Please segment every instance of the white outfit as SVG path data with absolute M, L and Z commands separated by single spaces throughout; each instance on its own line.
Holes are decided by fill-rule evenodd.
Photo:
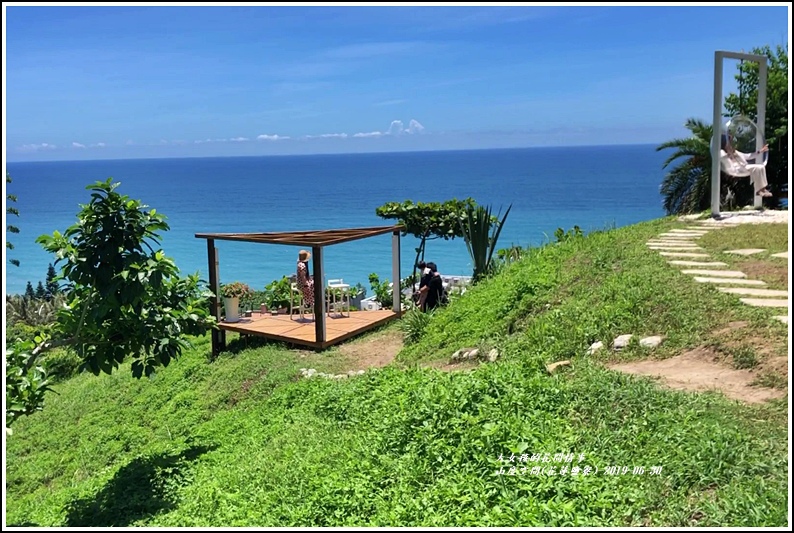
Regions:
M 721 164 L 724 172 L 733 176 L 740 177 L 750 177 L 753 183 L 755 193 L 757 193 L 768 186 L 765 167 L 763 164 L 748 164 L 747 161 L 758 157 L 762 154 L 759 150 L 750 154 L 734 151 L 734 156 L 730 158 L 725 150 L 721 150 L 720 153 Z

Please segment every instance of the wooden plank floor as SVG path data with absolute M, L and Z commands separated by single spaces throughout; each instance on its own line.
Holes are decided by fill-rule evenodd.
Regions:
M 263 316 L 256 311 L 251 318 L 241 317 L 240 322 L 228 323 L 221 321 L 219 325 L 220 329 L 246 334 L 256 335 L 279 341 L 303 345 L 321 349 L 343 341 L 367 330 L 372 329 L 398 317 L 392 310 L 351 312 L 349 317 L 334 313 L 326 316 L 326 341 L 322 343 L 316 343 L 314 315 L 305 315 L 303 320 L 296 314 L 292 318 L 288 315 L 280 315 L 274 316 L 267 314 Z

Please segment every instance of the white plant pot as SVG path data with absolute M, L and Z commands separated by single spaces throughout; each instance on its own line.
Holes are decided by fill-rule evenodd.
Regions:
M 237 322 L 240 320 L 239 309 L 239 298 L 237 297 L 228 298 L 224 297 L 225 318 L 225 322 Z

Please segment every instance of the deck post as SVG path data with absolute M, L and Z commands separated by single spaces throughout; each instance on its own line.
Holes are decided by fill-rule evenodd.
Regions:
M 219 294 L 217 263 L 217 251 L 214 245 L 214 239 L 207 239 L 209 283 L 210 290 L 214 293 L 210 300 L 210 314 L 215 317 L 218 322 L 220 321 Z M 212 343 L 210 360 L 214 360 L 221 351 L 221 337 L 222 331 L 219 329 L 211 329 L 211 341 Z
M 313 246 L 312 250 L 314 289 L 315 338 L 320 349 L 326 340 L 326 304 L 323 265 L 323 258 L 322 253 L 324 249 L 320 246 Z
M 393 296 L 393 310 L 399 318 L 402 314 L 401 299 L 402 294 L 401 287 L 400 256 L 400 232 L 395 230 L 392 234 L 392 260 Z

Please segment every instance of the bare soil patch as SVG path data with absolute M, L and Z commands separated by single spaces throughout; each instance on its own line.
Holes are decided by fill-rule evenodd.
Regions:
M 757 279 L 767 282 L 770 286 L 783 288 L 784 290 L 788 288 L 788 269 L 787 265 L 783 265 L 775 264 L 769 261 L 747 260 L 740 263 L 740 267 L 741 271 L 747 274 L 748 279 Z
M 697 391 L 718 390 L 730 398 L 748 403 L 761 403 L 770 399 L 785 397 L 787 393 L 781 390 L 750 385 L 756 379 L 756 373 L 744 370 L 730 368 L 716 362 L 720 357 L 718 353 L 706 347 L 700 347 L 677 356 L 663 360 L 647 360 L 609 365 L 610 369 L 632 374 L 657 377 L 664 386 L 679 390 Z
M 343 355 L 349 363 L 350 368 L 355 370 L 362 369 L 383 367 L 389 365 L 403 347 L 403 334 L 398 330 L 389 330 L 382 333 L 369 334 L 366 338 L 342 344 L 338 347 L 339 353 Z

